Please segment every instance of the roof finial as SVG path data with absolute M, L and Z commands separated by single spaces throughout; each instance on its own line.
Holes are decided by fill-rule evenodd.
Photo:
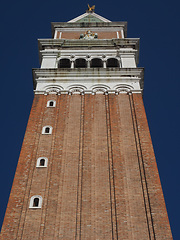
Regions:
M 91 8 L 89 4 L 88 3 L 88 8 L 87 12 L 94 12 L 95 6 L 94 4 Z

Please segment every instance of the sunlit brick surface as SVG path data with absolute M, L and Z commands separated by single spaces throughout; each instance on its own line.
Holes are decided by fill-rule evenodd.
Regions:
M 93 95 L 89 94 L 81 95 L 35 95 L 34 100 L 21 152 L 0 238 L 4 240 L 61 239 L 93 239 L 102 239 L 145 240 L 149 239 L 168 240 L 172 238 L 154 154 L 145 113 L 141 94 L 121 94 L 117 95 L 113 94 L 106 95 L 100 94 Z M 30 198 L 34 195 L 42 195 L 42 208 L 36 209 L 29 209 Z M 48 168 L 36 168 L 36 162 L 39 157 L 48 157 Z M 42 126 L 50 125 L 53 129 L 51 135 L 42 135 Z M 56 108 L 46 108 L 47 100 L 56 100 Z

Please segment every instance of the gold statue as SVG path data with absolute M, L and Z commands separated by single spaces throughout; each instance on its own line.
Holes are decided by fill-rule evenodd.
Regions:
M 90 11 L 90 12 L 94 11 L 95 7 L 95 6 L 94 4 L 91 8 L 88 3 L 88 11 Z

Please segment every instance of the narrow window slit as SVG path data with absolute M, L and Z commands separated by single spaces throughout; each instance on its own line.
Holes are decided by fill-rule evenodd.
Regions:
M 41 159 L 40 162 L 40 166 L 44 166 L 45 164 L 45 159 Z
M 50 132 L 50 128 L 48 126 L 47 128 L 46 126 L 45 133 L 49 133 Z
M 39 198 L 34 198 L 33 207 L 38 207 L 39 205 Z
M 52 101 L 50 101 L 49 106 L 53 106 L 54 104 L 54 102 Z

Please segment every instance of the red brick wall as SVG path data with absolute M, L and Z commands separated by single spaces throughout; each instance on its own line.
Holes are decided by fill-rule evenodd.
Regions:
M 167 239 L 172 239 L 157 168 L 142 100 L 141 94 L 128 95 L 124 94 L 116 95 L 59 95 L 35 95 L 33 104 L 21 152 L 0 238 L 4 240 L 21 239 L 48 239 L 121 239 L 125 240 L 134 239 Z M 32 195 L 42 195 L 42 209 L 29 209 L 29 202 Z M 37 157 L 48 157 L 48 168 L 36 168 Z M 42 127 L 50 124 L 53 128 L 52 135 L 41 135 Z M 56 108 L 47 108 L 46 105 L 48 100 L 56 100 Z
M 135 114 L 136 119 L 135 120 L 138 127 L 138 137 L 141 153 L 143 163 L 143 167 L 147 189 L 149 201 L 149 206 L 151 214 L 151 220 L 153 227 L 154 235 L 156 239 L 160 239 L 167 240 L 172 239 L 171 231 L 168 218 L 165 204 L 162 190 L 158 172 L 156 161 L 152 144 L 148 125 L 146 115 L 142 98 L 141 94 L 133 94 L 132 96 L 133 106 Z
M 80 38 L 80 34 L 84 34 L 86 32 L 84 31 L 80 31 L 78 32 L 75 31 L 71 32 L 62 32 L 61 38 L 64 39 L 78 39 Z M 98 33 L 98 39 L 108 39 L 117 38 L 117 32 L 106 32 L 102 31 L 104 32 L 93 31 L 94 34 L 95 32 Z M 121 38 L 121 33 L 119 30 L 119 38 Z M 59 38 L 59 34 L 60 35 L 58 31 L 57 38 Z
M 37 132 L 40 131 L 40 127 L 42 119 L 44 112 L 44 96 L 36 95 L 34 99 L 33 105 L 31 111 L 24 139 L 15 176 L 10 196 L 9 200 L 1 233 L 1 239 L 5 240 L 8 239 L 17 239 L 18 230 L 22 231 L 23 227 L 22 223 L 20 226 L 20 220 L 24 222 L 24 220 L 22 217 L 27 208 L 27 204 L 29 203 L 29 195 L 28 191 L 29 189 L 28 182 L 32 179 L 33 169 L 32 162 L 34 158 L 38 144 L 38 136 Z
M 117 226 L 118 235 L 120 239 L 149 239 L 147 222 L 143 196 L 142 186 L 137 153 L 133 124 L 132 119 L 131 108 L 129 100 L 129 96 L 125 94 L 121 94 L 117 96 L 115 95 L 109 95 L 110 121 L 111 132 L 112 154 L 112 158 L 113 166 L 116 204 Z
M 89 236 L 92 236 L 91 239 L 104 239 L 112 239 L 111 212 L 111 198 L 110 194 L 109 169 L 107 139 L 106 111 L 105 102 L 105 95 L 99 95 L 93 96 L 89 95 L 85 95 L 84 110 L 83 148 L 82 165 L 82 187 L 81 210 L 81 239 L 89 239 Z

